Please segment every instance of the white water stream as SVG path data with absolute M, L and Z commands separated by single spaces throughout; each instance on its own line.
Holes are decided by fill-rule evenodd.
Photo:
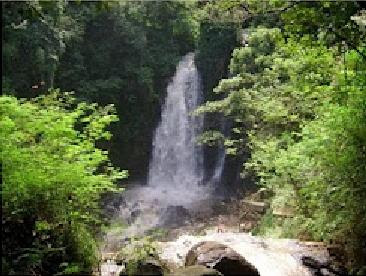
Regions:
M 202 103 L 202 93 L 200 76 L 194 62 L 194 54 L 190 53 L 183 57 L 177 66 L 175 74 L 168 86 L 166 98 L 162 108 L 161 119 L 155 131 L 153 142 L 153 151 L 149 169 L 147 185 L 135 187 L 124 192 L 125 203 L 121 205 L 119 215 L 122 220 L 128 221 L 129 225 L 122 236 L 127 237 L 144 233 L 145 231 L 160 225 L 175 216 L 174 211 L 183 209 L 194 209 L 197 204 L 211 196 L 212 185 L 204 185 L 203 180 L 204 175 L 203 156 L 202 146 L 197 145 L 196 140 L 203 129 L 203 116 L 193 116 L 192 112 Z M 117 247 L 119 239 L 111 234 L 105 238 Z M 170 207 L 172 212 L 167 215 L 166 210 Z
M 167 88 L 167 96 L 162 111 L 161 121 L 156 130 L 153 145 L 153 153 L 149 171 L 148 186 L 152 188 L 152 193 L 160 203 L 166 206 L 171 205 L 181 205 L 187 207 L 192 203 L 205 197 L 207 190 L 202 184 L 203 178 L 203 154 L 202 147 L 196 144 L 196 137 L 202 132 L 203 124 L 203 120 L 201 116 L 192 116 L 191 112 L 195 110 L 202 101 L 202 92 L 199 74 L 194 63 L 194 53 L 188 53 L 177 66 L 176 74 Z

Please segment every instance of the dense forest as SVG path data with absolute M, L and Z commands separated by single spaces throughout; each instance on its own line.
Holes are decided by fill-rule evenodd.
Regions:
M 104 211 L 105 200 L 129 187 L 125 183 L 146 180 L 151 156 L 154 131 L 159 122 L 168 85 L 182 56 L 193 51 L 203 86 L 203 104 L 194 111 L 194 116 L 204 116 L 204 131 L 196 142 L 204 147 L 206 177 L 212 175 L 217 150 L 222 146 L 228 159 L 221 184 L 241 198 L 246 194 L 246 187 L 264 188 L 268 193 L 269 207 L 254 231 L 255 235 L 316 241 L 339 245 L 348 275 L 365 275 L 366 269 L 366 3 L 362 1 L 292 1 L 270 0 L 168 1 L 81 1 L 2 1 L 2 95 L 0 99 L 0 143 L 2 162 L 2 275 L 90 275 L 97 264 L 99 242 L 109 218 Z M 279 218 L 273 214 L 283 209 L 293 215 Z M 225 132 L 221 124 L 224 119 L 227 123 Z

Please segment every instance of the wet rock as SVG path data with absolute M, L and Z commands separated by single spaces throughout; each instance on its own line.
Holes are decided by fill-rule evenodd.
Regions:
M 157 261 L 153 260 L 149 260 L 151 261 L 146 261 L 144 262 L 139 264 L 136 275 L 163 275 L 163 269 L 160 264 Z
M 261 202 L 248 200 L 242 200 L 241 202 L 243 206 L 243 208 L 245 208 L 252 211 L 260 214 L 264 214 L 269 207 L 269 204 L 265 202 Z
M 239 224 L 239 232 L 248 232 L 252 230 L 253 230 L 253 229 L 257 224 L 257 222 L 255 221 L 245 221 Z
M 150 260 L 141 261 L 137 266 L 136 270 L 133 275 L 140 276 L 140 275 L 143 276 L 147 275 L 152 276 L 160 276 L 164 275 L 164 271 L 162 265 L 157 261 L 152 259 Z M 125 272 L 127 271 L 124 271 L 120 273 L 120 276 L 125 276 L 129 275 Z
M 176 270 L 170 274 L 167 275 L 169 276 L 222 276 L 223 274 L 216 270 L 211 268 L 208 268 L 202 265 L 192 265 L 194 266 L 183 267 Z
M 230 248 L 222 244 L 216 242 L 210 241 L 205 242 L 201 242 L 192 247 L 188 252 L 186 256 L 185 266 L 198 265 L 203 265 L 215 269 L 219 271 L 224 275 L 240 275 L 255 276 L 259 275 L 257 269 L 236 252 Z
M 208 254 L 212 253 L 216 254 L 218 252 L 223 252 L 226 250 L 227 246 L 214 242 L 200 242 L 194 246 L 188 251 L 185 262 L 185 266 L 195 265 L 199 262 L 201 264 L 205 265 L 215 260 L 215 256 L 213 259 L 209 259 L 210 255 Z M 202 257 L 205 257 L 204 261 L 202 261 Z M 200 258 L 200 260 L 197 259 Z
M 265 188 L 260 188 L 258 191 L 251 195 L 250 196 L 251 199 L 255 201 L 261 201 L 266 200 L 272 197 L 273 196 L 273 192 Z
M 239 211 L 239 231 L 241 232 L 245 232 L 250 231 L 256 226 L 257 222 L 261 219 L 263 215 L 269 207 L 267 203 L 263 202 L 258 202 L 246 200 L 242 200 L 240 204 Z
M 323 262 L 312 257 L 308 256 L 304 256 L 301 258 L 303 265 L 305 265 L 311 271 L 313 275 L 320 276 L 348 276 L 347 271 L 342 269 L 342 268 L 335 267 L 332 263 L 328 262 Z
M 191 216 L 188 210 L 182 206 L 178 205 L 179 206 L 172 206 L 172 205 L 167 207 L 162 217 L 163 217 L 162 222 L 162 226 L 167 227 L 176 227 L 181 226 L 187 223 L 191 218 Z
M 321 270 L 320 268 L 319 275 L 324 276 L 337 276 L 337 274 L 332 273 L 332 272 L 325 268 L 322 268 Z

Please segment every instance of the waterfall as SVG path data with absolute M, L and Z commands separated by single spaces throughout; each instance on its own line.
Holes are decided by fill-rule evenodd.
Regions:
M 210 217 L 213 213 L 212 205 L 217 201 L 214 197 L 215 186 L 219 185 L 225 162 L 225 155 L 223 146 L 218 150 L 218 157 L 213 174 L 210 180 L 204 182 L 203 148 L 195 142 L 203 130 L 203 116 L 193 116 L 192 113 L 203 101 L 201 82 L 200 76 L 194 62 L 194 54 L 190 53 L 183 57 L 177 66 L 175 74 L 168 86 L 165 101 L 162 107 L 161 119 L 154 133 L 152 155 L 149 168 L 148 177 L 146 185 L 135 185 L 124 192 L 116 217 L 117 221 L 121 220 L 128 225 L 122 232 L 111 231 L 106 234 L 103 252 L 113 252 L 124 246 L 129 237 L 144 234 L 153 229 L 162 227 L 167 229 L 190 224 L 195 216 L 200 218 L 203 213 Z M 226 121 L 222 119 L 221 128 L 225 133 Z
M 188 206 L 191 202 L 201 199 L 205 196 L 205 188 L 201 185 L 203 180 L 203 154 L 202 147 L 196 144 L 197 135 L 202 132 L 203 124 L 203 120 L 201 116 L 192 116 L 191 113 L 202 103 L 202 92 L 199 73 L 194 63 L 194 53 L 188 53 L 178 64 L 175 75 L 167 88 L 167 94 L 165 102 L 162 108 L 161 120 L 155 132 L 153 143 L 153 152 L 149 170 L 148 181 L 148 186 L 154 189 L 154 194 L 157 194 L 159 201 L 163 201 L 166 205 L 170 204 Z
M 183 221 L 188 209 L 195 210 L 202 201 L 210 198 L 212 191 L 212 185 L 203 185 L 204 170 L 202 146 L 197 145 L 196 139 L 203 130 L 203 116 L 193 116 L 192 112 L 202 103 L 202 93 L 200 76 L 194 62 L 194 54 L 190 53 L 183 57 L 177 66 L 175 74 L 168 86 L 166 98 L 162 108 L 161 119 L 154 133 L 152 157 L 150 162 L 147 185 L 136 186 L 124 192 L 124 199 L 120 206 L 119 217 L 128 223 L 129 227 L 124 230 L 124 237 L 135 235 L 177 219 Z M 112 232 L 106 239 L 111 241 L 107 244 L 116 246 L 121 240 L 121 236 L 115 237 Z

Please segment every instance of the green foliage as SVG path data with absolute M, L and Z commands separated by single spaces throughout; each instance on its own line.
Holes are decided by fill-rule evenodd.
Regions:
M 355 49 L 361 44 L 364 44 L 365 38 L 365 34 L 361 33 L 356 23 L 352 18 L 360 9 L 359 4 L 355 1 L 342 2 L 342 1 L 321 1 L 317 2 L 302 2 L 295 5 L 292 8 L 281 14 L 281 17 L 285 24 L 285 30 L 296 36 L 301 38 L 305 34 L 309 34 L 315 39 L 317 38 L 325 40 L 328 45 L 340 45 L 345 44 L 349 47 Z
M 31 87 L 37 85 L 44 91 L 48 88 L 52 88 L 54 85 L 55 72 L 61 56 L 64 52 L 68 41 L 82 34 L 82 25 L 76 23 L 76 18 L 71 17 L 66 11 L 67 7 L 67 2 L 63 1 L 26 1 L 24 2 L 12 2 L 2 3 L 4 11 L 3 15 L 4 21 L 2 26 L 5 36 L 3 40 L 5 47 L 5 51 L 3 51 L 4 63 L 4 67 L 7 77 L 11 78 L 13 87 L 17 91 L 27 92 L 32 91 Z M 24 63 L 24 60 L 29 60 L 29 63 Z M 29 71 L 35 72 L 29 75 Z
M 145 236 L 141 238 L 133 238 L 130 243 L 121 250 L 118 254 L 118 259 L 123 260 L 126 264 L 126 271 L 128 275 L 135 275 L 138 267 L 139 263 L 143 262 L 149 259 L 153 259 L 158 260 L 158 255 L 159 249 L 158 245 L 151 236 Z
M 329 47 L 329 41 L 314 38 L 311 34 L 289 36 L 279 28 L 271 29 L 257 26 L 249 30 L 248 46 L 234 49 L 230 65 L 231 78 L 221 80 L 214 91 L 224 97 L 220 100 L 208 102 L 197 110 L 197 113 L 203 112 L 210 113 L 220 112 L 234 120 L 231 134 L 225 141 L 228 153 L 240 154 L 249 146 L 251 158 L 244 164 L 242 175 L 254 174 L 258 179 L 258 183 L 273 191 L 274 195 L 271 204 L 273 210 L 281 208 L 295 210 L 294 217 L 281 219 L 269 213 L 264 216 L 262 223 L 257 230 L 258 234 L 274 235 L 278 237 L 297 237 L 316 240 L 335 241 L 343 245 L 348 257 L 350 267 L 358 267 L 364 265 L 365 255 L 364 248 L 365 211 L 366 145 L 366 99 L 364 91 L 366 84 L 365 63 L 359 49 L 349 50 L 341 57 L 337 48 Z M 211 143 L 222 138 L 217 132 L 212 131 L 203 135 L 203 141 Z
M 102 194 L 109 191 L 117 191 L 114 185 L 116 180 L 126 177 L 126 171 L 119 171 L 111 166 L 106 151 L 96 148 L 95 144 L 98 140 L 110 138 L 110 133 L 104 129 L 117 119 L 112 106 L 100 107 L 77 102 L 69 95 L 53 91 L 48 95 L 29 100 L 19 100 L 10 96 L 1 96 L 0 101 L 0 111 L 2 171 L 3 184 L 2 189 L 3 235 L 3 253 L 10 268 L 9 273 L 53 273 L 60 272 L 61 268 L 67 270 L 78 266 L 81 271 L 89 271 L 95 263 L 95 242 L 93 238 L 102 223 L 99 218 L 100 213 L 99 200 Z
M 3 2 L 3 69 L 3 87 L 17 96 L 30 98 L 45 93 L 48 87 L 54 86 L 64 91 L 75 91 L 75 95 L 81 100 L 89 102 L 96 102 L 103 105 L 113 103 L 120 120 L 112 126 L 113 138 L 102 146 L 113 149 L 110 155 L 112 161 L 122 167 L 128 168 L 132 176 L 142 177 L 148 166 L 150 147 L 153 130 L 158 120 L 161 103 L 165 95 L 166 86 L 175 69 L 176 64 L 182 56 L 193 49 L 199 26 L 191 14 L 190 9 L 197 4 L 183 1 L 100 1 L 94 2 L 82 1 L 78 3 L 70 1 L 32 2 Z M 135 156 L 132 160 L 127 156 Z
M 214 0 L 212 1 L 203 1 L 197 5 L 200 7 L 196 10 L 195 15 L 197 21 L 202 22 L 210 23 L 216 25 L 222 23 L 233 23 L 239 26 L 241 25 L 244 19 L 247 14 L 246 5 L 246 0 L 222 0 L 218 1 Z
M 177 63 L 181 56 L 192 50 L 194 46 L 193 29 L 196 29 L 189 15 L 186 3 L 176 1 L 172 2 L 166 1 L 155 2 L 143 1 L 121 1 L 104 11 L 93 11 L 94 6 L 90 4 L 90 16 L 86 17 L 84 35 L 72 41 L 67 45 L 65 53 L 60 60 L 60 64 L 56 77 L 56 84 L 64 90 L 74 90 L 79 98 L 104 104 L 111 103 L 115 104 L 120 121 L 112 127 L 113 137 L 107 146 L 113 149 L 111 153 L 111 158 L 114 163 L 127 168 L 133 177 L 142 177 L 147 170 L 153 130 L 158 121 L 160 106 L 165 94 L 166 85 L 173 74 Z M 128 156 L 134 156 L 133 160 Z

